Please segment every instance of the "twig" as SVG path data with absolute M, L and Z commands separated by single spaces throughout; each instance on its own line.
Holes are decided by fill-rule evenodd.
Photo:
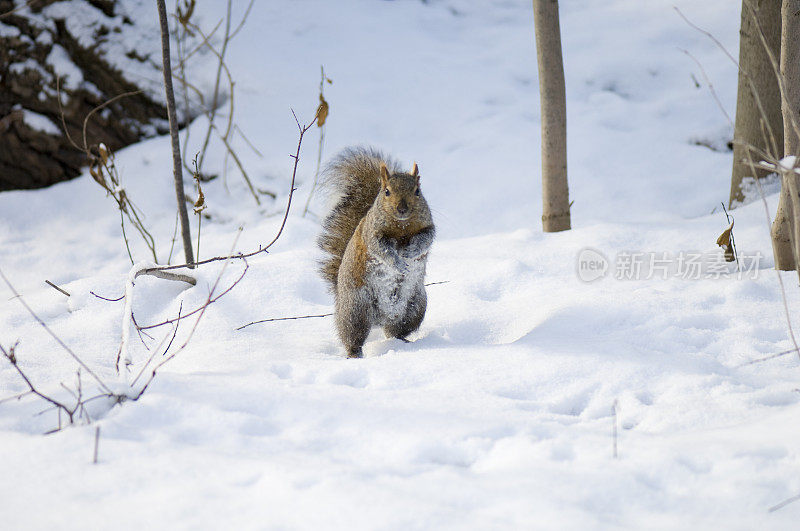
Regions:
M 312 318 L 321 318 L 331 316 L 334 314 L 332 313 L 324 313 L 326 314 L 311 315 L 297 316 L 287 317 L 271 318 L 254 321 L 241 326 L 234 329 L 237 331 L 252 325 L 268 322 L 291 320 L 305 319 Z M 425 284 L 427 286 L 449 283 L 451 281 L 441 281 L 437 282 L 433 282 Z
M 19 400 L 24 397 L 32 393 L 31 389 L 27 391 L 23 392 L 13 396 L 2 399 L 0 399 L 0 404 L 7 402 L 9 402 L 15 400 Z M 1 344 L 0 348 L 2 348 Z
M 738 71 L 744 75 L 748 82 L 761 116 L 765 117 L 766 113 L 760 98 L 755 87 L 752 77 L 748 72 L 741 68 L 738 62 L 718 39 L 714 35 L 691 22 L 682 12 L 679 8 L 675 7 L 674 8 L 678 15 L 692 28 L 701 33 L 711 40 L 728 58 L 736 67 Z M 771 127 L 767 124 L 770 140 L 764 144 L 773 146 L 773 151 L 777 151 L 777 143 Z M 734 125 L 726 112 L 725 114 L 732 128 Z M 716 98 L 716 93 L 712 91 L 712 95 Z
M 242 175 L 247 185 L 257 204 L 259 207 L 261 203 L 257 193 L 253 185 L 238 156 L 232 148 L 229 143 L 226 136 L 220 135 L 218 132 L 217 134 L 234 160 Z
M 728 122 L 732 124 L 733 122 L 727 111 L 723 105 L 717 94 L 713 84 L 707 74 L 704 68 L 697 58 L 696 58 L 688 51 L 679 47 L 678 49 L 694 61 L 700 70 L 702 76 L 714 100 L 722 113 L 726 118 Z
M 799 346 L 793 331 L 793 327 L 791 321 L 791 315 L 789 309 L 785 286 L 779 270 L 774 268 L 779 283 L 786 322 L 789 335 L 794 346 L 794 350 L 800 355 L 800 346 Z M 766 213 L 768 226 L 769 225 L 771 218 L 768 205 L 759 179 L 755 179 L 755 182 Z M 753 172 L 754 171 L 752 158 L 748 152 L 748 162 Z
M 144 340 L 145 335 L 151 341 L 155 339 L 149 334 L 147 332 L 140 329 L 136 320 L 135 316 L 132 311 L 131 316 L 132 322 L 136 328 L 137 332 L 142 343 L 148 351 L 150 349 Z
M 89 293 L 99 299 L 111 302 L 117 302 L 123 299 L 125 295 L 124 294 L 121 296 L 117 298 L 107 298 L 99 295 L 92 291 L 89 292 Z
M 146 369 L 153 360 L 168 336 L 170 335 L 167 334 L 157 348 L 153 350 L 152 354 L 147 361 L 142 367 L 137 375 L 131 383 L 131 387 L 134 387 L 139 379 L 144 373 Z M 173 328 L 171 337 L 166 347 L 162 352 L 162 356 L 167 354 L 177 334 L 180 323 L 183 301 L 181 301 L 178 312 L 178 318 L 175 327 Z
M 126 92 L 113 97 L 92 109 L 86 116 L 83 123 L 82 133 L 83 139 L 83 151 L 88 151 L 89 147 L 87 141 L 87 126 L 90 119 L 94 114 L 104 108 L 118 100 L 127 97 L 143 93 L 142 89 L 134 91 Z
M 321 66 L 321 76 L 319 90 L 319 95 L 320 103 L 317 112 L 317 121 L 320 131 L 317 162 L 315 173 L 311 189 L 303 211 L 303 218 L 308 213 L 311 201 L 318 183 L 321 165 L 322 155 L 324 144 L 325 124 L 329 110 L 329 106 L 327 102 L 324 98 L 324 82 L 328 79 L 325 75 L 324 68 L 325 67 Z M 319 114 L 323 114 L 322 118 Z
M 231 6 L 232 0 L 227 0 L 227 10 L 225 22 L 226 25 L 222 45 L 221 51 L 216 54 L 218 58 L 218 64 L 215 79 L 214 91 L 211 104 L 209 124 L 200 153 L 200 158 L 198 168 L 199 172 L 202 168 L 204 160 L 211 134 L 218 105 L 219 93 L 221 76 L 223 68 L 227 71 L 224 59 L 230 39 L 231 23 Z M 202 34 L 196 25 L 192 25 L 194 30 Z M 231 90 L 231 99 L 234 93 Z M 209 43 L 209 48 L 212 48 Z
M 74 140 L 71 136 L 67 127 L 61 99 L 60 80 L 60 76 L 56 73 L 56 85 L 57 99 L 62 126 L 66 137 L 74 148 L 82 151 L 80 147 Z
M 179 215 L 176 210 L 176 216 L 174 230 L 169 253 L 168 255 L 167 264 L 170 264 L 172 256 L 177 235 L 177 231 L 179 222 Z
M 767 511 L 770 513 L 774 512 L 796 501 L 800 500 L 800 494 L 787 499 L 772 507 Z
M 769 355 L 764 357 L 755 359 L 744 363 L 736 367 L 737 368 L 755 364 L 785 356 L 786 355 L 798 352 L 798 348 L 793 348 L 778 353 Z
M 251 9 L 254 3 L 254 0 L 250 0 L 250 1 L 240 22 L 234 30 L 230 34 L 229 40 L 233 40 L 242 28 L 246 21 L 249 16 Z
M 252 325 L 268 322 L 289 320 L 293 320 L 314 318 L 318 318 L 327 317 L 333 315 L 333 313 L 328 313 L 324 314 L 286 317 L 265 319 L 251 322 L 247 324 L 241 326 L 235 329 L 237 331 Z
M 201 49 L 206 45 L 206 41 L 210 40 L 214 35 L 222 24 L 225 19 L 220 19 L 217 23 L 208 34 L 203 36 L 204 37 L 204 41 L 196 45 L 194 49 L 183 55 L 183 58 L 178 60 L 185 64 L 185 63 Z M 176 13 L 172 15 L 183 25 L 183 23 Z M 181 64 L 179 63 L 178 67 L 173 67 L 173 74 L 175 70 L 181 70 Z M 201 96 L 201 102 L 203 99 Z
M 45 283 L 61 293 L 68 297 L 71 296 L 70 293 L 61 288 L 50 281 L 46 279 L 45 278 Z
M 737 271 L 741 273 L 741 268 L 740 264 L 733 231 L 732 229 L 729 234 L 731 247 L 737 266 Z M 730 216 L 725 206 L 724 202 L 721 202 L 721 205 L 726 216 L 726 220 L 731 228 L 733 227 L 732 216 Z
M 241 136 L 245 142 L 251 149 L 259 158 L 263 158 L 262 152 L 257 149 L 244 133 L 238 125 L 234 124 L 234 132 L 238 132 Z
M 99 438 L 100 440 L 100 426 L 97 426 L 95 430 L 94 446 L 93 459 L 93 464 L 97 464 L 98 462 Z
M 120 216 L 121 230 L 126 249 L 132 266 L 135 262 L 130 248 L 129 241 L 125 229 L 124 216 L 125 210 L 120 207 L 119 210 Z
M 314 124 L 317 120 L 319 116 L 315 116 L 313 120 L 303 127 L 301 125 L 293 109 L 291 111 L 297 125 L 299 132 L 299 139 L 295 155 L 290 155 L 295 161 L 293 168 L 292 177 L 290 187 L 290 191 L 284 216 L 280 227 L 277 233 L 273 239 L 265 248 L 266 249 L 270 248 L 278 239 L 282 233 L 288 217 L 295 188 L 296 176 L 299 159 L 300 150 L 303 138 L 305 134 Z

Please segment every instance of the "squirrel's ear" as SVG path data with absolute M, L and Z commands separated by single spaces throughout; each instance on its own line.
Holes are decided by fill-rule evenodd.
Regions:
M 381 183 L 384 188 L 388 187 L 389 174 L 388 169 L 385 163 L 386 162 L 381 161 L 380 165 Z
M 414 162 L 410 174 L 414 177 L 419 177 L 419 173 L 418 166 L 416 162 Z

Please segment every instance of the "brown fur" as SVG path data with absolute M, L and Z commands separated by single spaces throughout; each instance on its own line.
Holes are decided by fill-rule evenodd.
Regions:
M 335 204 L 323 223 L 323 231 L 318 240 L 319 247 L 329 255 L 321 264 L 320 272 L 334 293 L 342 257 L 348 244 L 358 225 L 372 206 L 381 188 L 380 173 L 380 162 L 386 164 L 390 171 L 399 171 L 399 165 L 376 150 L 368 148 L 350 148 L 343 151 L 329 163 L 323 176 L 323 190 L 340 195 Z
M 357 228 L 351 240 L 354 247 L 354 259 L 350 271 L 352 273 L 349 278 L 352 283 L 352 287 L 360 287 L 364 285 L 365 281 L 366 266 L 368 257 L 368 251 L 363 237 L 364 223 L 363 218 Z

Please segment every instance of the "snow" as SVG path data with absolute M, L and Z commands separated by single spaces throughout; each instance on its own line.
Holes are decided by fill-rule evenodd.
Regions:
M 237 248 L 245 253 L 269 242 L 281 226 L 298 135 L 290 107 L 306 122 L 316 109 L 320 63 L 335 83 L 324 88 L 331 110 L 326 127 L 325 160 L 345 146 L 371 143 L 409 166 L 416 160 L 438 230 L 428 266 L 428 313 L 409 345 L 372 332 L 361 360 L 345 359 L 330 317 L 269 322 L 236 329 L 254 320 L 329 313 L 333 302 L 316 270 L 318 222 L 324 198 L 312 200 L 312 215 L 301 217 L 314 174 L 318 139 L 315 127 L 304 140 L 292 209 L 283 234 L 270 251 L 250 258 L 242 283 L 206 310 L 187 348 L 163 367 L 141 400 L 115 405 L 97 400 L 88 412 L 96 421 L 42 437 L 59 422 L 55 413 L 31 397 L 0 403 L 0 509 L 8 529 L 91 528 L 561 529 L 652 528 L 790 529 L 800 516 L 800 502 L 769 513 L 769 508 L 800 493 L 797 415 L 799 367 L 796 354 L 748 365 L 750 361 L 791 349 L 763 203 L 759 200 L 733 210 L 738 251 L 758 261 L 754 273 L 738 275 L 735 264 L 723 263 L 714 241 L 729 223 L 720 209 L 729 192 L 731 153 L 723 148 L 730 127 L 703 83 L 699 67 L 678 48 L 689 50 L 702 64 L 730 115 L 735 107 L 736 69 L 710 41 L 686 25 L 665 0 L 561 2 L 569 117 L 569 167 L 574 230 L 553 234 L 541 233 L 538 87 L 529 1 L 401 1 L 258 2 L 228 51 L 236 85 L 236 122 L 263 157 L 236 134 L 235 147 L 256 187 L 279 195 L 257 207 L 237 169 L 213 139 L 204 170 L 221 176 L 202 186 L 211 219 L 202 222 L 200 259 L 227 254 L 240 226 L 244 228 Z M 0 268 L 38 314 L 105 382 L 114 383 L 125 303 L 99 300 L 123 295 L 130 268 L 115 204 L 88 175 L 46 190 L 0 193 Z M 169 138 L 159 136 L 114 154 L 122 186 L 145 215 L 162 262 L 168 255 L 175 222 Z M 67 400 L 60 383 L 74 387 L 76 365 L 1 286 L 0 345 L 15 347 L 19 363 L 42 389 Z M 160 322 L 203 305 L 224 264 L 218 262 L 197 269 L 197 286 L 145 276 L 136 279 L 131 308 L 140 326 Z M 736 51 L 739 15 L 727 1 L 677 2 L 684 14 Z M 0 366 L 0 399 L 25 391 L 25 384 L 6 362 Z M 587 283 L 578 275 L 579 256 L 606 261 L 604 275 Z M 134 332 L 130 334 L 131 375 L 135 376 L 150 355 Z M 797 277 L 784 273 L 789 314 L 800 312 Z M 202 20 L 212 27 L 223 14 L 224 3 L 197 3 Z M 682 277 L 678 256 L 700 255 L 706 268 Z M 199 117 L 191 127 L 189 154 L 199 149 L 208 121 Z M 240 277 L 245 263 L 235 259 L 220 278 L 220 291 Z M 135 260 L 148 259 L 146 247 L 126 224 Z M 642 259 L 640 279 L 624 280 L 633 254 Z M 149 330 L 151 348 L 172 333 L 167 326 Z M 667 256 L 665 274 L 652 274 L 650 256 Z M 99 464 L 91 464 L 96 426 L 100 427 Z M 185 319 L 175 344 L 187 339 L 195 319 Z M 774 214 L 779 183 L 772 183 L 766 203 Z M 97 385 L 83 373 L 84 393 L 97 392 Z M 46 278 L 71 293 L 68 298 L 44 284 Z M 180 263 L 179 241 L 171 262 Z M 695 144 L 705 138 L 716 150 Z
M 61 134 L 62 130 L 46 116 L 23 108 L 23 118 L 26 124 L 35 129 L 51 134 L 57 135 Z
M 47 58 L 47 63 L 51 65 L 60 65 L 59 74 L 63 80 L 64 87 L 74 90 L 81 86 L 83 82 L 83 75 L 81 70 L 72 63 L 68 53 L 59 44 L 54 44 Z

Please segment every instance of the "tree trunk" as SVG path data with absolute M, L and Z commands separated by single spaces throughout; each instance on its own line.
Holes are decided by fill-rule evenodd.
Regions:
M 566 103 L 558 5 L 557 0 L 533 0 L 534 20 L 540 92 L 541 119 L 543 224 L 543 232 L 556 232 L 570 229 L 570 210 L 567 174 L 566 143 Z
M 157 0 L 157 6 L 160 25 L 162 58 L 164 86 L 167 105 L 173 162 L 173 177 L 185 257 L 186 262 L 191 268 L 194 261 L 189 222 L 183 184 L 183 170 L 180 149 L 176 108 L 174 97 L 170 51 L 170 42 L 168 19 L 164 0 Z M 199 232 L 198 234 L 198 246 L 199 244 Z
M 775 264 L 775 268 L 779 270 L 791 270 L 795 269 L 795 264 L 791 233 L 793 229 L 791 220 L 793 219 L 792 205 L 789 199 L 789 189 L 784 180 L 775 217 L 771 229 L 771 237 Z
M 161 74 L 151 56 L 157 47 L 149 36 L 158 28 L 154 21 L 134 20 L 126 14 L 126 3 L 103 0 L 64 1 L 60 0 L 35 0 L 27 5 L 25 0 L 0 0 L 0 15 L 21 7 L 18 11 L 0 17 L 0 157 L 0 191 L 39 188 L 76 177 L 87 162 L 84 150 L 84 120 L 93 109 L 119 95 L 130 92 L 141 91 L 116 100 L 102 110 L 94 113 L 85 125 L 86 147 L 91 148 L 101 142 L 114 151 L 148 136 L 166 133 L 167 109 L 159 102 L 157 86 L 152 81 Z M 81 150 L 77 148 L 64 133 L 64 128 Z
M 782 23 L 780 65 L 783 92 L 782 105 L 784 144 L 784 155 L 800 157 L 800 0 L 783 0 L 781 11 Z M 788 270 L 797 269 L 800 275 L 800 235 L 800 194 L 800 176 L 794 170 L 782 171 L 782 185 L 776 217 L 772 227 L 773 249 L 777 269 Z M 794 167 L 800 166 L 796 158 Z
M 752 17 L 752 9 L 756 10 L 758 20 L 768 45 L 776 58 L 780 56 L 781 26 L 780 2 L 776 0 L 742 0 L 740 35 L 738 90 L 735 122 L 732 176 L 729 204 L 730 208 L 734 208 L 745 199 L 741 189 L 743 179 L 747 177 L 763 178 L 769 171 L 756 169 L 754 173 L 747 162 L 748 146 L 753 146 L 779 159 L 783 145 L 783 132 L 781 112 L 781 98 L 777 80 L 770 60 L 759 35 L 759 29 Z M 762 161 L 762 156 L 752 153 L 754 162 Z M 766 119 L 764 126 L 766 136 L 762 128 L 763 118 L 758 99 Z

